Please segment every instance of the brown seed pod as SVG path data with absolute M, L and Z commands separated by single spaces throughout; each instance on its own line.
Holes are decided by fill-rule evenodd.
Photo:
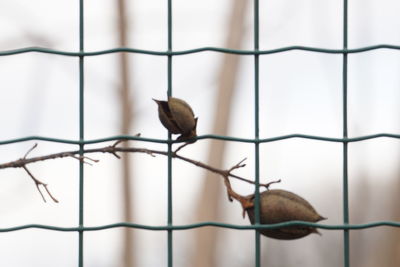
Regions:
M 168 101 L 154 100 L 157 103 L 158 107 L 159 118 L 161 122 L 167 130 L 173 134 L 180 134 L 177 140 L 183 140 L 198 136 L 197 135 L 196 132 L 197 118 L 194 117 L 194 113 L 191 107 L 183 100 L 173 97 L 169 97 Z
M 296 220 L 311 222 L 317 222 L 326 219 L 317 213 L 313 207 L 305 200 L 296 194 L 283 190 L 276 189 L 274 190 L 268 190 L 260 193 L 260 224 L 272 224 Z M 260 233 L 268 237 L 272 238 L 288 240 L 301 238 L 313 233 L 320 234 L 316 228 L 304 226 L 293 226 L 291 227 L 287 227 L 275 229 L 264 229 L 260 230 Z M 251 223 L 254 224 L 255 220 L 254 207 L 246 209 Z

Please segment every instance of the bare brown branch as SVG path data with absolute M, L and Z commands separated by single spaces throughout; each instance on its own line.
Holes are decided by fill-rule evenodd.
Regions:
M 235 199 L 242 203 L 242 207 L 246 207 L 245 203 L 247 200 L 233 191 L 229 179 L 230 178 L 236 179 L 251 184 L 255 184 L 255 182 L 232 173 L 234 170 L 247 166 L 244 162 L 246 158 L 242 160 L 230 168 L 228 169 L 219 169 L 199 161 L 194 160 L 177 154 L 177 152 L 185 146 L 180 147 L 172 153 L 168 153 L 167 151 L 153 150 L 145 148 L 129 147 L 117 147 L 120 143 L 128 140 L 120 139 L 112 145 L 99 148 L 89 149 L 82 150 L 85 156 L 79 156 L 80 150 L 61 152 L 42 156 L 27 158 L 28 154 L 37 147 L 37 143 L 26 153 L 24 157 L 17 160 L 6 163 L 0 164 L 0 169 L 13 168 L 23 168 L 34 182 L 44 201 L 45 201 L 44 195 L 40 189 L 40 185 L 44 188 L 53 201 L 58 203 L 58 200 L 49 192 L 48 185 L 35 178 L 33 175 L 28 169 L 26 165 L 37 162 L 68 157 L 74 158 L 91 165 L 90 161 L 95 163 L 99 161 L 86 156 L 87 154 L 96 153 L 108 153 L 113 155 L 118 158 L 121 158 L 116 152 L 129 153 L 143 153 L 152 156 L 161 155 L 166 156 L 170 155 L 172 157 L 186 162 L 209 171 L 220 175 L 224 180 L 225 185 L 227 189 L 229 200 Z M 260 183 L 259 186 L 268 189 L 271 184 L 280 182 L 280 180 L 267 183 Z

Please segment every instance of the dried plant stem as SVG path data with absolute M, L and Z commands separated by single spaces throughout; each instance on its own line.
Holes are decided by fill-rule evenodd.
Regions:
M 89 164 L 88 160 L 95 163 L 99 161 L 88 157 L 86 155 L 92 153 L 108 153 L 113 155 L 120 160 L 120 156 L 116 152 L 131 153 L 144 153 L 153 156 L 158 155 L 169 156 L 168 152 L 164 151 L 147 149 L 148 148 L 126 147 L 117 147 L 123 140 L 119 140 L 112 145 L 99 148 L 89 149 L 85 149 L 83 152 L 85 156 L 79 156 L 79 150 L 61 152 L 42 156 L 27 158 L 27 156 L 31 151 L 37 147 L 37 143 L 26 153 L 24 157 L 17 160 L 6 163 L 0 164 L 0 169 L 13 168 L 23 168 L 32 179 L 45 202 L 45 199 L 41 191 L 39 186 L 43 186 L 48 194 L 54 202 L 58 203 L 57 199 L 53 197 L 48 188 L 48 185 L 35 178 L 33 174 L 28 169 L 26 165 L 41 161 L 44 161 L 52 159 L 67 158 L 67 157 L 74 158 Z M 232 171 L 247 166 L 243 163 L 246 159 L 242 160 L 229 169 L 220 169 L 198 161 L 179 155 L 175 151 L 169 155 L 172 157 L 181 160 L 220 175 L 224 180 L 230 200 L 235 199 L 242 203 L 243 208 L 243 197 L 234 192 L 230 184 L 229 177 L 235 179 L 251 184 L 255 184 L 255 182 L 240 176 L 233 174 Z M 280 182 L 280 180 L 267 183 L 261 183 L 260 187 L 268 188 L 273 183 Z

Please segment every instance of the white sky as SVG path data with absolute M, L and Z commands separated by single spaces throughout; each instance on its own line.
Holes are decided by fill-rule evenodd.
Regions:
M 260 138 L 298 133 L 341 138 L 342 55 L 293 51 L 260 57 Z M 71 139 L 78 139 L 78 58 L 36 53 L 0 57 L 0 82 L 2 92 L 0 102 L 1 141 L 32 135 Z M 284 179 L 278 187 L 298 193 L 314 204 L 329 224 L 341 224 L 342 144 L 298 139 L 261 144 L 261 176 L 265 182 L 278 178 Z M 59 200 L 59 204 L 43 203 L 33 184 L 21 169 L 0 170 L 0 228 L 33 223 L 63 226 L 76 226 L 78 221 L 78 162 L 70 159 L 43 162 L 29 166 L 36 176 L 46 182 Z M 400 55 L 396 50 L 381 50 L 349 55 L 348 92 L 350 137 L 381 133 L 399 133 Z M 260 0 L 260 50 L 295 45 L 340 49 L 342 45 L 342 1 L 299 0 L 295 1 Z M 77 52 L 79 42 L 78 23 L 78 1 L 29 1 L 0 1 L 0 51 L 32 46 L 38 46 Z M 119 84 L 117 53 L 85 58 L 85 138 L 95 139 L 119 134 L 119 107 L 116 89 Z M 77 266 L 77 234 L 32 229 L 0 234 L 1 266 Z M 222 56 L 214 51 L 173 57 L 173 94 L 188 101 L 199 118 L 198 134 L 211 134 L 218 69 Z M 207 46 L 223 47 L 230 1 L 173 1 L 173 50 L 183 50 Z M 367 181 L 366 187 L 376 188 L 365 201 L 375 199 L 397 178 L 399 140 L 381 138 L 349 145 L 350 205 L 356 205 L 361 181 Z M 151 98 L 165 98 L 167 87 L 167 66 L 165 57 L 134 54 L 130 56 L 135 121 L 131 133 L 141 132 L 144 137 L 165 138 L 166 132 L 158 121 L 156 107 Z M 400 45 L 399 4 L 394 0 L 349 0 L 349 49 L 379 44 Z M 119 186 L 120 163 L 110 155 L 94 155 L 101 163 L 85 167 L 85 225 L 102 225 L 121 221 Z M 134 189 L 137 224 L 163 225 L 166 221 L 166 158 L 134 155 L 135 180 Z M 129 1 L 130 46 L 135 48 L 165 51 L 167 46 L 166 1 L 137 1 Z M 324 266 L 341 264 L 341 232 L 323 231 L 323 239 L 317 236 L 287 243 L 263 239 L 264 247 L 278 255 L 279 249 L 296 249 L 308 257 L 292 256 L 287 259 L 287 264 L 300 263 L 309 266 L 319 266 L 324 258 Z M 96 51 L 117 47 L 115 1 L 92 1 L 85 1 L 85 50 Z M 230 136 L 253 138 L 253 57 L 243 55 L 236 84 L 235 101 L 230 127 Z M 174 160 L 174 224 L 194 223 L 191 211 L 203 171 Z M 120 229 L 85 233 L 85 266 L 119 266 L 120 246 Z M 222 230 L 225 239 L 222 262 L 224 266 L 244 266 L 253 255 L 253 232 L 247 231 Z M 161 232 L 138 231 L 141 248 L 140 266 L 166 266 L 166 234 Z M 236 172 L 250 179 L 254 173 L 254 152 L 251 144 L 229 143 L 225 167 L 229 167 L 245 157 L 249 158 L 247 167 Z M 175 266 L 188 266 L 190 230 L 174 234 Z M 35 142 L 0 145 L 0 163 L 20 158 Z M 225 222 L 244 224 L 238 203 L 228 203 L 224 197 Z M 39 147 L 30 154 L 36 156 L 76 148 L 75 146 L 44 142 L 39 142 Z M 205 161 L 208 141 L 200 141 L 182 151 L 185 156 Z M 253 48 L 253 7 L 249 6 L 243 48 Z M 391 220 L 390 211 L 366 214 L 368 220 Z M 308 255 L 310 247 L 329 247 L 333 248 L 317 255 Z M 236 182 L 239 193 L 249 194 L 253 188 Z M 134 145 L 161 148 L 165 146 L 138 142 Z M 384 194 L 382 203 L 390 202 L 390 194 Z M 380 206 L 378 202 L 371 202 L 371 207 Z M 267 255 L 263 260 L 273 262 Z

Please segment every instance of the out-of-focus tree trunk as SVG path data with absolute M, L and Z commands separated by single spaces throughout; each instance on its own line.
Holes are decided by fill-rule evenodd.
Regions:
M 392 227 L 379 227 L 361 230 L 364 231 L 353 235 L 357 238 L 352 238 L 351 255 L 352 266 L 359 267 L 369 267 L 380 266 L 395 267 L 400 266 L 400 232 L 398 228 Z M 400 184 L 399 179 L 390 185 L 386 184 L 381 186 L 371 183 L 364 185 L 365 191 L 379 191 L 384 196 L 381 203 L 385 210 L 379 210 L 375 204 L 365 196 L 356 203 L 356 207 L 367 211 L 359 214 L 358 221 L 370 222 L 367 213 L 384 213 L 388 221 L 400 221 L 400 211 L 398 205 L 400 201 Z
M 128 53 L 120 53 L 120 78 L 121 82 L 119 90 L 120 94 L 121 118 L 121 134 L 129 134 L 132 124 L 132 107 L 129 74 L 129 68 Z M 131 173 L 132 163 L 130 160 L 130 153 L 125 153 L 122 157 L 122 203 L 124 221 L 131 222 L 133 218 L 133 210 L 131 198 L 131 185 L 132 177 Z M 123 263 L 122 266 L 127 267 L 134 267 L 133 229 L 123 228 L 123 252 L 122 259 Z M 126 4 L 125 0 L 117 0 L 119 44 L 122 48 L 127 46 L 127 35 L 128 29 L 126 19 Z M 121 146 L 128 146 L 127 142 L 123 142 Z
M 229 115 L 232 104 L 233 95 L 239 62 L 239 56 L 225 53 L 220 71 L 218 94 L 216 104 L 215 118 L 213 128 L 213 133 L 224 135 L 227 134 Z M 214 174 L 207 172 L 197 204 L 196 214 L 198 221 L 210 220 L 214 220 L 218 217 L 219 209 L 219 199 L 222 186 L 220 179 L 215 179 Z M 192 261 L 194 267 L 211 267 L 217 265 L 216 258 L 216 248 L 217 232 L 215 228 L 202 228 L 196 230 L 195 243 L 195 254 Z M 228 32 L 225 47 L 229 48 L 240 49 L 244 33 L 244 22 L 246 10 L 249 1 L 235 0 L 232 5 L 232 10 L 229 21 L 227 32 Z M 217 167 L 221 167 L 223 160 L 225 145 L 224 141 L 211 140 L 208 158 L 208 163 Z
M 387 219 L 382 216 L 382 220 L 393 221 L 400 221 L 400 211 L 398 203 L 400 203 L 400 169 L 398 164 L 396 169 L 395 165 L 392 169 L 394 176 L 390 172 L 388 177 L 398 177 L 388 183 L 379 179 L 384 178 L 385 170 L 381 170 L 383 177 L 373 177 L 367 172 L 360 168 L 357 175 L 362 178 L 357 185 L 357 195 L 352 213 L 352 221 L 359 223 L 365 223 L 370 222 L 370 214 L 383 214 Z M 358 267 L 369 267 L 380 266 L 395 267 L 400 266 L 400 232 L 398 228 L 392 227 L 378 227 L 365 229 L 359 232 L 350 232 L 351 238 L 351 245 L 350 249 L 351 257 L 351 266 Z M 383 196 L 379 203 L 376 203 L 376 199 L 372 200 L 370 194 L 379 194 Z M 362 151 L 357 157 L 363 157 Z M 400 159 L 400 153 L 396 156 Z M 365 105 L 369 104 L 364 102 Z
M 380 260 L 381 261 L 376 263 L 381 266 L 390 266 L 395 267 L 400 266 L 400 232 L 398 228 L 391 227 L 387 234 L 387 238 L 388 236 L 386 247 L 382 247 L 381 250 L 382 251 L 381 255 L 383 255 Z M 397 179 L 393 186 L 389 188 L 391 196 L 391 204 L 390 208 L 392 211 L 392 220 L 396 221 L 400 221 L 400 211 L 398 203 L 400 203 L 400 168 L 397 168 Z

